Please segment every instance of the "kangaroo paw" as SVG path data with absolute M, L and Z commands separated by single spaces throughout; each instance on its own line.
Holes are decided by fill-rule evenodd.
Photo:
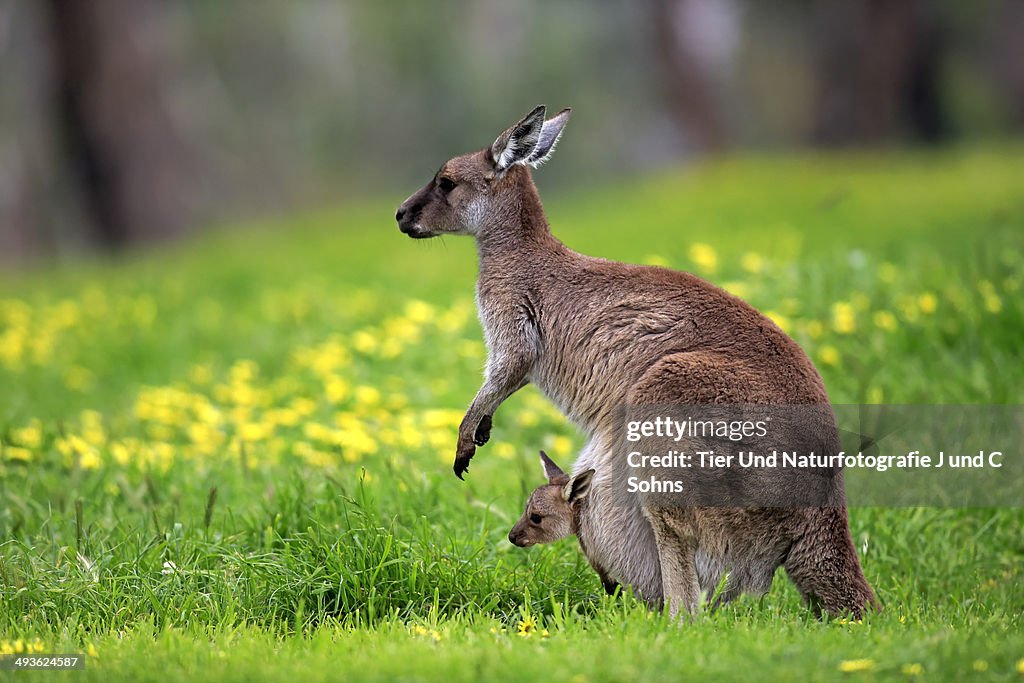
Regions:
M 478 446 L 482 446 L 486 444 L 490 437 L 490 432 L 492 425 L 492 417 L 489 415 L 484 415 L 481 419 L 476 429 L 474 437 L 474 443 Z

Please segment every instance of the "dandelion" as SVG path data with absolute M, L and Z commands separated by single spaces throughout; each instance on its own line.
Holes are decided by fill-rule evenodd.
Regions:
M 924 670 L 922 665 L 919 663 L 909 663 L 903 665 L 901 669 L 902 673 L 909 676 L 918 676 L 922 675 Z
M 14 460 L 24 462 L 29 462 L 33 456 L 32 451 L 26 448 L 15 446 L 8 446 L 2 450 L 4 454 L 9 460 Z
M 873 670 L 875 664 L 872 659 L 864 658 L 859 659 L 844 660 L 839 663 L 838 670 L 844 673 L 853 673 Z
M 918 298 L 918 306 L 921 312 L 925 314 L 930 314 L 934 313 L 937 307 L 937 300 L 935 295 L 929 292 L 921 294 Z
M 647 265 L 663 267 L 668 267 L 669 265 L 668 261 L 662 256 L 655 254 L 648 254 L 642 259 L 642 263 Z
M 989 667 L 987 660 L 977 659 L 972 662 L 972 669 L 977 672 L 981 673 L 987 671 Z
M 763 257 L 755 252 L 749 251 L 744 253 L 740 262 L 742 268 L 749 273 L 754 274 L 761 272 L 764 266 L 764 261 Z
M 1017 660 L 1016 665 L 1016 670 L 1018 674 L 1024 675 L 1024 658 Z
M 814 320 L 806 322 L 806 333 L 813 339 L 817 339 L 824 333 L 824 326 L 820 321 Z
M 552 441 L 552 451 L 557 455 L 562 456 L 569 455 L 572 450 L 572 441 L 568 437 L 562 436 L 555 436 Z
M 502 441 L 504 442 L 499 442 L 494 445 L 493 449 L 496 456 L 503 459 L 514 459 L 516 451 L 512 444 Z
M 728 292 L 740 298 L 746 298 L 749 294 L 749 289 L 746 283 L 739 281 L 730 281 L 722 284 L 722 288 Z
M 896 329 L 898 325 L 897 319 L 891 312 L 883 310 L 874 312 L 873 317 L 874 324 L 879 328 L 886 331 L 892 331 Z
M 87 652 L 88 656 L 94 658 L 98 657 L 98 652 L 94 645 L 95 644 L 90 643 L 87 648 Z
M 343 401 L 348 397 L 350 390 L 348 383 L 340 377 L 332 376 L 327 381 L 325 387 L 325 392 L 328 400 L 332 403 L 339 403 Z
M 765 311 L 765 315 L 771 319 L 777 326 L 785 332 L 789 332 L 792 327 L 791 320 L 783 314 L 773 310 Z
M 14 442 L 26 448 L 33 449 L 37 449 L 41 446 L 42 440 L 42 430 L 40 421 L 37 419 L 32 419 L 28 425 L 22 428 L 16 428 L 11 431 L 11 436 Z
M 713 247 L 705 243 L 698 242 L 691 245 L 689 252 L 689 257 L 698 267 L 701 270 L 708 273 L 713 273 L 717 270 L 718 260 L 717 254 Z
M 529 637 L 537 630 L 537 623 L 534 617 L 531 616 L 527 616 L 518 623 L 518 635 L 522 637 Z
M 853 332 L 856 328 L 856 320 L 854 308 L 849 302 L 835 302 L 832 307 L 833 329 L 840 334 L 848 334 Z
M 355 399 L 357 403 L 362 406 L 372 406 L 378 404 L 381 399 L 381 394 L 379 390 L 371 386 L 361 385 L 356 388 L 355 393 Z
M 373 353 L 377 348 L 378 342 L 375 336 L 367 330 L 362 330 L 355 332 L 352 338 L 352 346 L 360 353 L 368 355 Z
M 839 366 L 841 358 L 839 351 L 834 346 L 828 345 L 824 345 L 819 350 L 818 355 L 819 359 L 823 364 L 833 366 Z
M 429 304 L 420 300 L 410 300 L 405 307 L 405 314 L 409 320 L 418 323 L 424 323 L 429 321 L 435 317 L 435 309 Z

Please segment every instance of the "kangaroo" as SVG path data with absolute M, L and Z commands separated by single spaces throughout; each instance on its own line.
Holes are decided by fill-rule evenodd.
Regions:
M 674 615 L 697 611 L 702 563 L 719 573 L 745 543 L 760 559 L 743 558 L 743 566 L 758 573 L 743 584 L 763 583 L 769 564 L 782 563 L 808 601 L 830 613 L 859 613 L 877 602 L 862 573 L 849 530 L 841 474 L 834 480 L 827 507 L 778 510 L 757 512 L 662 505 L 641 494 L 626 494 L 621 487 L 627 469 L 620 447 L 622 405 L 790 404 L 829 405 L 823 382 L 803 350 L 768 318 L 740 299 L 691 274 L 658 267 L 624 264 L 575 253 L 552 235 L 530 170 L 549 160 L 571 114 L 567 108 L 545 121 L 546 107 L 538 106 L 484 149 L 448 160 L 426 185 L 403 202 L 395 214 L 401 232 L 416 240 L 454 233 L 474 236 L 478 253 L 477 305 L 488 351 L 484 380 L 459 426 L 454 471 L 462 479 L 477 448 L 488 441 L 496 408 L 516 391 L 531 381 L 587 435 L 588 441 L 575 462 L 576 473 L 592 469 L 590 514 L 601 521 L 587 539 L 588 553 L 608 574 L 636 587 L 643 596 L 663 596 Z M 817 436 L 820 453 L 839 451 L 838 432 L 833 415 Z M 661 567 L 657 581 L 647 567 Z M 760 535 L 770 525 L 770 539 Z
M 508 534 L 509 541 L 514 545 L 525 548 L 535 544 L 550 543 L 575 534 L 582 550 L 593 568 L 597 573 L 607 594 L 612 595 L 620 585 L 597 560 L 588 553 L 586 543 L 593 521 L 588 514 L 589 510 L 586 500 L 595 470 L 589 469 L 571 477 L 555 464 L 544 451 L 540 451 L 540 461 L 549 484 L 537 488 L 528 498 L 523 514 Z M 653 574 L 661 574 L 657 566 L 644 568 L 653 576 L 647 580 L 646 585 L 660 585 L 660 580 L 654 580 Z M 650 602 L 660 602 L 661 595 L 642 595 Z
M 629 577 L 615 576 L 601 564 L 602 559 L 590 551 L 592 539 L 602 526 L 616 523 L 597 515 L 606 508 L 591 497 L 594 469 L 588 469 L 570 477 L 544 451 L 540 451 L 540 460 L 547 482 L 533 491 L 528 498 L 522 515 L 508 534 L 509 541 L 519 547 L 555 542 L 571 535 L 577 536 L 581 549 L 600 579 L 606 594 L 613 595 L 622 581 L 633 587 L 652 609 L 662 608 L 660 567 L 655 563 L 635 568 Z M 720 607 L 744 592 L 763 594 L 769 590 L 775 570 L 785 562 L 786 536 L 793 536 L 791 527 L 808 520 L 806 516 L 781 514 L 779 510 L 713 509 L 696 507 L 694 511 L 707 517 L 703 526 L 713 526 L 724 521 L 730 528 L 719 528 L 705 547 L 698 548 L 695 558 L 698 588 L 701 593 L 715 596 L 710 608 Z M 804 567 L 805 563 L 815 559 L 794 557 L 787 564 L 791 578 L 803 595 L 810 595 L 818 578 L 815 573 L 820 567 Z M 731 551 L 715 552 L 714 545 L 721 546 L 723 540 L 740 540 L 739 547 Z M 844 577 L 845 582 L 856 583 L 856 576 Z M 814 603 L 815 607 L 821 609 L 821 603 Z

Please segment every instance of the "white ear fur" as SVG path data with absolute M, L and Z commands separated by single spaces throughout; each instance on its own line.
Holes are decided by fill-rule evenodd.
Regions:
M 495 140 L 491 147 L 491 154 L 494 161 L 496 170 L 500 173 L 517 163 L 525 163 L 534 152 L 540 139 L 544 124 L 545 107 L 541 104 L 525 116 L 522 120 L 505 131 Z
M 539 139 L 534 151 L 526 161 L 532 168 L 537 168 L 548 160 L 553 153 L 571 113 L 571 108 L 565 108 L 553 117 L 544 122 Z
M 571 503 L 577 502 L 587 496 L 590 490 L 593 476 L 595 473 L 595 469 L 589 469 L 574 476 L 570 480 L 563 488 L 562 496 L 565 501 Z

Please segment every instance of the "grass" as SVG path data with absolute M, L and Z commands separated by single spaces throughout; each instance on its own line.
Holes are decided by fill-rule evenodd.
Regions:
M 476 254 L 466 238 L 415 244 L 399 235 L 389 218 L 395 199 L 290 219 L 278 225 L 219 232 L 157 254 L 47 268 L 6 277 L 0 288 L 0 649 L 95 653 L 81 679 L 304 680 L 655 680 L 693 676 L 714 679 L 1017 679 L 1024 666 L 1021 509 L 852 508 L 851 522 L 865 570 L 886 610 L 861 622 L 813 620 L 781 572 L 767 597 L 748 597 L 679 629 L 626 595 L 608 599 L 572 541 L 522 552 L 504 539 L 528 492 L 541 481 L 534 453 L 542 446 L 567 465 L 581 439 L 532 388 L 515 395 L 496 416 L 494 433 L 464 484 L 450 475 L 456 426 L 479 381 L 484 348 L 471 301 Z M 553 229 L 571 246 L 590 254 L 694 270 L 767 311 L 816 359 L 835 403 L 1024 403 L 1024 303 L 1024 179 L 1017 150 L 849 157 L 740 159 L 548 200 Z

